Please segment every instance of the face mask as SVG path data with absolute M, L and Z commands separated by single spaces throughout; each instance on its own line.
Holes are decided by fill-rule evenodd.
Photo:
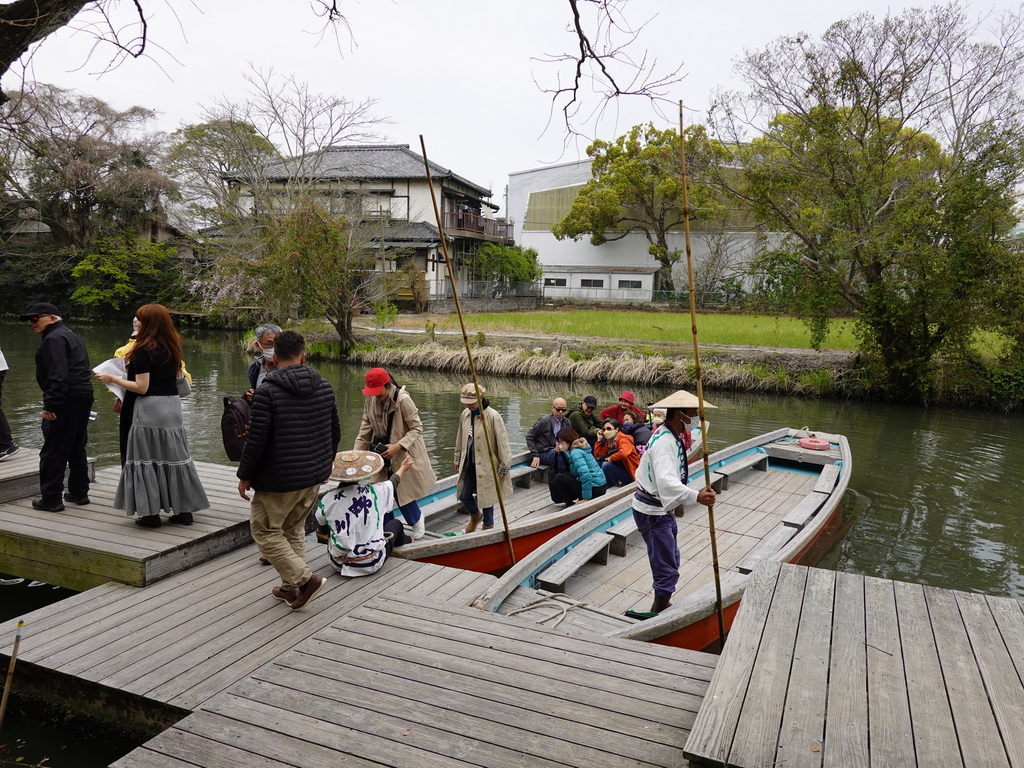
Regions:
M 273 346 L 269 348 L 263 348 L 263 359 L 267 361 L 272 360 L 275 353 Z
M 604 429 L 604 434 L 609 437 L 613 436 L 617 433 L 615 429 Z
M 658 426 L 664 423 L 665 419 L 661 416 L 654 416 L 652 419 L 652 424 Z

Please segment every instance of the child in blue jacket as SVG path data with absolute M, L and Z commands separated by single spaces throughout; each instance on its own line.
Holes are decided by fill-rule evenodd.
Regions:
M 556 457 L 548 484 L 553 503 L 570 506 L 578 500 L 588 500 L 602 496 L 607 489 L 605 474 L 592 454 L 588 441 L 570 427 L 562 427 L 556 437 Z

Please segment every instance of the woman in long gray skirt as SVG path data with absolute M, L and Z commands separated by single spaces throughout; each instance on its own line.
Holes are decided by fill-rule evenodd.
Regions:
M 134 412 L 128 439 L 124 465 L 114 499 L 114 507 L 136 517 L 136 524 L 146 527 L 159 527 L 161 523 L 160 511 L 170 514 L 169 522 L 187 525 L 193 523 L 193 513 L 209 507 L 209 502 L 189 453 L 176 381 L 181 371 L 181 339 L 166 308 L 158 304 L 146 304 L 135 313 L 140 325 L 136 344 L 126 357 L 126 379 L 106 374 L 95 374 L 102 383 L 114 383 L 126 389 L 126 397 L 135 397 Z

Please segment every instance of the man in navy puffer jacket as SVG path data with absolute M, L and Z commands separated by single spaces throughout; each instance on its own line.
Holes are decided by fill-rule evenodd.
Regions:
M 253 490 L 250 522 L 253 538 L 263 555 L 281 575 L 282 585 L 272 590 L 273 597 L 285 601 L 293 610 L 303 607 L 324 587 L 325 579 L 311 571 L 305 561 L 305 520 L 317 497 L 321 486 L 330 476 L 340 436 L 340 424 L 333 388 L 315 370 L 305 365 L 304 338 L 295 331 L 283 331 L 275 340 L 275 370 L 269 373 L 253 398 L 250 422 L 237 474 L 239 494 L 249 502 L 248 490 Z

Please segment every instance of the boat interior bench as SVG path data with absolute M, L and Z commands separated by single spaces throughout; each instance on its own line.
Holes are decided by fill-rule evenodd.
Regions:
M 812 491 L 787 513 L 783 520 L 783 525 L 792 527 L 798 530 L 803 528 L 807 524 L 830 497 L 830 493 L 823 493 L 816 491 Z
M 837 464 L 831 464 L 823 467 L 823 468 L 813 490 L 821 493 L 830 494 L 834 488 L 838 480 L 840 473 L 840 466 Z
M 610 550 L 611 554 L 622 556 L 626 555 L 629 537 L 638 531 L 634 516 L 630 516 L 608 529 L 607 533 L 612 535 L 613 539 Z M 712 471 L 711 476 L 711 487 L 717 493 L 721 493 L 726 478 Z M 687 486 L 699 492 L 705 489 L 705 483 L 702 471 L 698 476 L 688 481 Z
M 542 481 L 544 474 L 547 470 L 546 466 L 542 466 L 534 468 L 527 464 L 521 464 L 511 468 L 509 474 L 512 481 L 513 485 L 525 488 L 530 488 L 534 482 Z
M 580 542 L 575 547 L 538 575 L 536 579 L 536 587 L 550 592 L 559 593 L 564 592 L 566 580 L 582 566 L 589 562 L 594 561 L 602 565 L 607 564 L 609 551 L 613 538 L 609 533 L 601 532 L 595 532 Z
M 453 493 L 443 497 L 435 501 L 420 505 L 421 512 L 423 520 L 428 524 L 432 521 L 446 516 L 454 512 L 463 505 L 457 498 L 457 493 Z
M 420 505 L 423 518 L 426 523 L 449 516 L 463 506 L 455 492 L 434 501 Z M 514 485 L 529 488 L 534 481 L 542 478 L 545 467 L 532 468 L 527 464 L 520 464 L 513 467 L 509 473 Z M 454 489 L 456 485 L 456 480 L 453 476 L 450 481 L 441 481 L 440 485 L 446 485 Z
M 760 543 L 756 546 L 734 566 L 735 570 L 745 574 L 751 573 L 756 565 L 763 560 L 775 556 L 798 532 L 798 528 L 781 524 L 762 539 Z
M 729 489 L 730 478 L 734 477 L 750 469 L 755 469 L 761 471 L 766 471 L 768 467 L 768 455 L 765 453 L 756 452 L 743 457 L 717 468 L 715 472 L 724 478 L 722 489 Z

